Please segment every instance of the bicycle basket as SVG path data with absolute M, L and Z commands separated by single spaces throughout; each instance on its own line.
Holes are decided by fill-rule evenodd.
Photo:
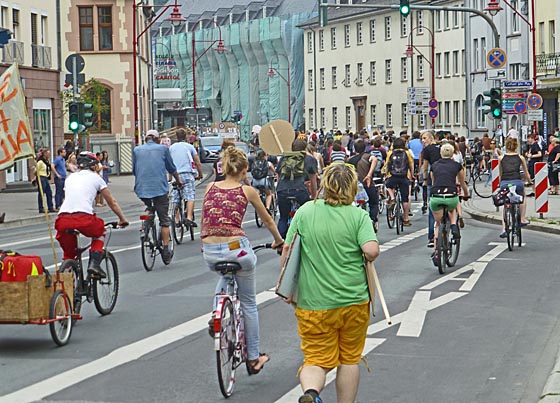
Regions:
M 509 190 L 506 188 L 502 189 L 500 189 L 495 192 L 492 195 L 493 202 L 496 207 L 498 207 L 502 206 L 508 202 L 509 202 L 509 198 L 508 196 Z

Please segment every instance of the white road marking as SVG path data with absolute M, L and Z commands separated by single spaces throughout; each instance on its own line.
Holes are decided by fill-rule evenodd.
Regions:
M 431 292 L 429 291 L 416 291 L 416 292 L 405 314 L 402 322 L 397 333 L 397 336 L 410 337 L 419 337 L 429 308 Z

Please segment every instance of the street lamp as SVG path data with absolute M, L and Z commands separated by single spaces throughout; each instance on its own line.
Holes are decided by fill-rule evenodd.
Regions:
M 143 110 L 140 109 L 141 118 L 139 131 L 139 122 L 138 87 L 142 84 L 141 79 L 141 71 L 139 71 L 137 65 L 139 62 L 139 54 L 138 50 L 139 40 L 150 28 L 169 8 L 174 7 L 171 16 L 165 21 L 170 21 L 172 25 L 176 27 L 186 20 L 181 14 L 179 10 L 180 5 L 175 0 L 175 4 L 163 5 L 148 5 L 144 4 L 143 0 L 137 3 L 136 0 L 133 3 L 133 31 L 132 35 L 133 41 L 133 82 L 134 90 L 133 94 L 134 100 L 134 124 L 137 144 L 141 144 L 141 134 L 144 130 L 143 123 Z M 153 18 L 138 35 L 137 33 L 138 15 L 138 9 L 147 9 Z M 156 6 L 162 9 L 156 16 L 153 10 Z
M 227 50 L 224 45 L 222 38 L 221 28 L 214 19 L 210 19 L 204 18 L 196 21 L 193 25 L 191 29 L 191 33 L 192 49 L 191 53 L 192 59 L 192 67 L 193 89 L 193 105 L 196 111 L 198 120 L 198 108 L 197 104 L 196 83 L 196 65 L 201 58 L 217 43 L 217 46 L 213 49 L 219 53 L 222 53 Z M 219 39 L 215 40 L 195 40 L 195 29 L 198 23 L 203 21 L 212 21 L 218 29 L 219 33 Z M 202 42 L 211 43 L 196 59 L 195 50 L 195 42 Z
M 288 122 L 291 123 L 291 86 L 290 67 L 290 63 L 289 59 L 286 55 L 282 54 L 276 54 L 271 57 L 270 64 L 268 75 L 269 78 L 273 78 L 277 74 L 287 84 L 288 98 Z M 285 58 L 287 63 L 287 68 L 279 68 L 280 63 L 278 57 L 281 56 Z M 287 78 L 283 76 L 279 71 L 287 70 Z M 275 57 L 279 67 L 273 67 L 273 62 Z
M 499 11 L 503 10 L 503 9 L 499 4 L 498 0 L 490 0 L 487 6 L 484 10 L 489 12 L 491 16 L 495 16 Z
M 411 58 L 411 64 L 412 62 L 412 58 L 414 54 L 415 49 L 425 61 L 429 64 L 431 71 L 431 98 L 435 100 L 435 72 L 434 65 L 435 53 L 434 36 L 433 31 L 426 27 L 421 25 L 420 25 L 413 28 L 410 32 L 408 36 L 408 41 L 407 48 L 403 54 Z M 428 45 L 412 45 L 412 35 L 414 31 L 421 28 L 424 29 L 430 34 L 431 38 L 431 43 Z M 428 60 L 422 52 L 417 48 L 422 47 L 429 47 L 431 51 L 431 60 Z M 434 127 L 435 119 L 432 119 L 432 127 Z

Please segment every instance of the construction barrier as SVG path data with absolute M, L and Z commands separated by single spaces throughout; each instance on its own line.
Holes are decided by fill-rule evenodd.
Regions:
M 536 162 L 534 167 L 535 173 L 535 209 L 537 213 L 548 213 L 548 190 L 549 186 L 548 177 L 548 166 L 546 162 Z
M 492 159 L 491 162 L 491 167 L 492 187 L 492 193 L 496 192 L 499 188 L 500 184 L 499 161 L 498 159 L 497 159 Z

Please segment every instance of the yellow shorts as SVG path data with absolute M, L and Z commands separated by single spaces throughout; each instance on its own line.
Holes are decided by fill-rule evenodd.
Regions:
M 349 365 L 358 364 L 361 359 L 365 344 L 366 334 L 369 323 L 369 302 L 330 310 L 308 310 L 297 308 L 295 314 L 298 321 L 298 330 L 301 340 L 301 348 L 304 354 L 304 366 L 319 366 L 327 369 L 331 369 L 343 364 Z

